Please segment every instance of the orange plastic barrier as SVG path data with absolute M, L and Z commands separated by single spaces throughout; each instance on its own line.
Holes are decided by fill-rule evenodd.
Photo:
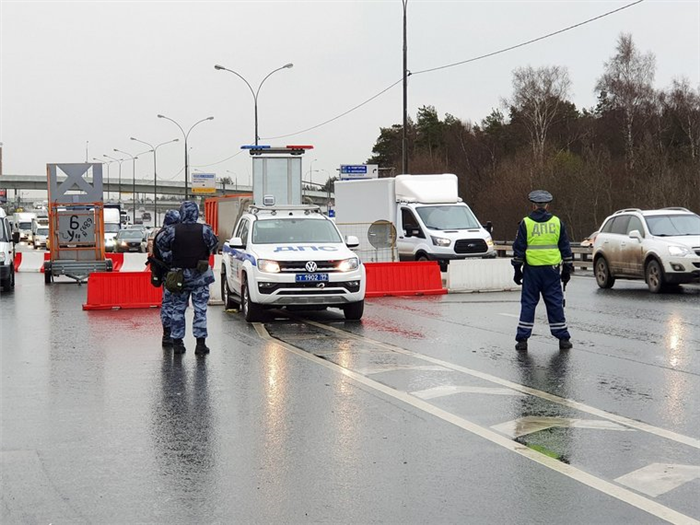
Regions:
M 425 262 L 365 263 L 367 279 L 366 292 L 366 297 L 421 295 L 435 295 L 446 294 L 447 290 L 442 287 L 442 279 L 438 262 L 433 261 Z
M 26 264 L 22 267 L 25 258 L 23 256 L 23 252 L 16 252 L 13 261 L 14 267 L 16 272 L 22 271 L 27 272 L 44 272 L 43 261 L 45 261 L 50 260 L 50 252 L 44 252 L 42 262 L 39 257 L 39 252 L 31 252 L 26 252 L 30 261 L 30 265 L 28 268 Z M 32 267 L 32 262 L 36 266 Z M 36 265 L 40 265 L 37 268 Z
M 106 258 L 111 259 L 113 264 L 113 271 L 118 273 L 123 265 L 124 255 L 123 253 L 117 253 L 113 252 L 105 254 Z
M 162 296 L 162 288 L 156 288 L 150 284 L 150 272 L 93 272 L 88 276 L 87 303 L 82 306 L 83 310 L 97 310 L 125 308 L 152 308 L 161 306 Z

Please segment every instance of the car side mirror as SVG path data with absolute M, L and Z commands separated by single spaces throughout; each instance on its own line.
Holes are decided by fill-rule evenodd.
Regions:
M 348 248 L 355 248 L 359 247 L 360 243 L 358 238 L 356 236 L 348 235 L 345 239 L 345 244 L 346 244 Z
M 629 232 L 629 237 L 637 240 L 640 242 L 641 242 L 643 238 L 639 230 L 633 230 Z
M 13 231 L 12 234 L 12 241 L 15 245 L 16 244 L 20 242 L 20 232 L 18 231 Z
M 493 230 L 493 226 L 491 221 L 487 221 L 485 225 L 483 226 L 486 231 L 490 234 L 491 234 Z
M 243 249 L 245 248 L 245 244 L 241 238 L 239 237 L 232 237 L 228 242 L 228 243 L 231 248 L 238 249 Z

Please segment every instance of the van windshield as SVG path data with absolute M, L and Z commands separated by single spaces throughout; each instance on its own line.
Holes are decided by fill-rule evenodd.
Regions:
M 105 223 L 104 225 L 104 229 L 105 233 L 115 233 L 119 232 L 120 228 L 120 225 L 115 223 Z
M 428 229 L 435 230 L 446 230 L 477 229 L 481 226 L 470 208 L 465 205 L 437 205 L 435 206 L 420 206 L 416 210 L 421 219 Z
M 307 243 L 341 243 L 342 239 L 331 222 L 327 220 L 311 219 L 294 219 L 256 220 L 253 226 L 252 241 L 255 244 Z
M 31 222 L 19 222 L 18 224 L 18 228 L 21 230 L 30 230 L 31 228 Z

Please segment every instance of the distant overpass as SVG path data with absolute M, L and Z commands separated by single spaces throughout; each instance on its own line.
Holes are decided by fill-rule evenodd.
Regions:
M 154 192 L 154 181 L 145 179 L 130 179 L 122 178 L 121 185 L 112 178 L 103 177 L 103 193 L 112 200 L 118 194 L 131 196 L 134 189 L 137 194 L 143 194 L 147 196 L 152 196 Z M 14 175 L 2 174 L 0 178 L 0 188 L 16 190 L 26 190 L 45 191 L 48 195 L 47 179 L 46 175 Z M 157 192 L 159 200 L 164 196 L 173 196 L 182 198 L 186 195 L 184 181 L 159 181 L 157 183 Z M 193 195 L 191 185 L 189 189 L 191 198 L 227 195 L 239 193 L 252 193 L 252 187 L 247 185 L 227 184 L 224 191 L 223 186 L 216 189 L 216 194 L 207 195 L 201 194 Z M 303 196 L 311 200 L 313 204 L 326 206 L 329 199 L 333 199 L 333 194 L 323 191 L 303 189 Z M 62 181 L 67 177 L 59 175 L 57 180 Z M 8 194 L 8 201 L 12 200 Z

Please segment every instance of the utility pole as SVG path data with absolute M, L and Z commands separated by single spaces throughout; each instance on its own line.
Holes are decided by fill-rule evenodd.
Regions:
M 407 112 L 407 79 L 408 75 L 407 60 L 407 4 L 408 0 L 402 0 L 403 6 L 403 114 L 402 137 L 402 173 L 408 173 L 408 148 L 407 127 L 408 123 Z

